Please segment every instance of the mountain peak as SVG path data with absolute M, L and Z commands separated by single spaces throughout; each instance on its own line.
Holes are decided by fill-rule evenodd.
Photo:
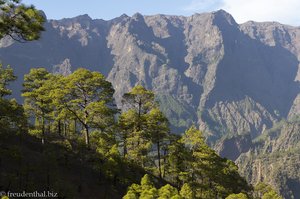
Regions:
M 126 14 L 124 13 L 119 17 L 121 18 L 125 18 L 130 17 Z
M 84 15 L 80 15 L 74 18 L 77 19 L 79 21 L 90 21 L 93 19 L 87 14 L 82 14 Z
M 231 15 L 231 14 L 226 11 L 222 9 L 220 9 L 211 13 L 217 14 L 228 15 L 232 16 Z
M 138 21 L 139 20 L 143 20 L 144 18 L 144 16 L 140 13 L 139 12 L 135 13 L 132 17 L 132 19 L 134 19 Z
M 224 10 L 222 9 L 219 10 L 214 12 L 212 12 L 212 14 L 214 17 L 217 23 L 222 22 L 220 21 L 224 22 L 224 20 L 231 25 L 237 25 L 236 21 L 234 19 L 231 14 L 230 14 Z

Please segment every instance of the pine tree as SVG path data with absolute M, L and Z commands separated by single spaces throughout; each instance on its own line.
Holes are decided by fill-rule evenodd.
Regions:
M 151 148 L 151 141 L 147 137 L 146 130 L 147 132 L 147 125 L 146 116 L 150 111 L 153 107 L 157 106 L 157 105 L 154 99 L 154 92 L 150 91 L 139 85 L 138 85 L 129 92 L 124 94 L 122 102 L 123 104 L 123 109 L 125 113 L 122 114 L 120 119 L 119 127 L 121 127 L 120 131 L 121 135 L 120 136 L 123 140 L 123 148 L 126 154 L 130 154 L 128 158 L 142 166 L 145 167 L 148 160 L 148 153 Z M 128 122 L 132 120 L 132 123 Z M 126 138 L 126 140 L 123 139 Z
M 158 191 L 155 187 L 152 181 L 150 176 L 147 174 L 146 174 L 142 177 L 140 185 L 136 184 L 132 184 L 128 189 L 128 191 L 126 195 L 122 198 L 125 199 L 137 198 L 142 199 L 154 199 L 158 198 Z
M 27 120 L 24 114 L 24 110 L 22 106 L 17 103 L 15 99 L 13 99 L 9 100 L 4 98 L 4 97 L 12 94 L 12 91 L 7 87 L 11 81 L 12 81 L 16 80 L 16 76 L 14 74 L 13 69 L 8 66 L 9 67 L 3 67 L 1 63 L 0 66 L 0 133 L 3 132 L 8 132 L 12 131 L 17 132 L 21 131 L 26 130 L 27 126 Z
M 189 181 L 197 192 L 196 197 L 205 198 L 225 197 L 231 193 L 241 192 L 243 191 L 247 192 L 251 189 L 248 185 L 246 181 L 239 175 L 237 166 L 231 161 L 224 158 L 219 157 L 214 150 L 213 150 L 206 144 L 202 133 L 193 126 L 186 131 L 182 138 L 186 146 L 190 151 L 192 158 L 190 163 L 188 167 L 188 173 Z
M 46 124 L 46 120 L 50 118 L 49 113 L 51 113 L 51 102 L 52 100 L 49 95 L 51 88 L 52 87 L 48 86 L 52 84 L 46 81 L 49 81 L 53 75 L 48 72 L 45 68 L 30 69 L 30 73 L 24 76 L 24 82 L 23 87 L 24 87 L 22 96 L 25 98 L 24 106 L 25 110 L 30 117 L 34 117 L 36 122 L 37 133 L 41 135 L 42 143 L 44 143 L 45 139 Z
M 7 87 L 10 82 L 16 80 L 16 76 L 14 75 L 13 70 L 10 66 L 8 66 L 5 68 L 0 62 L 0 98 L 3 98 L 5 96 L 13 94 L 11 93 L 13 92 L 9 89 Z
M 162 187 L 158 190 L 158 195 L 159 195 L 158 199 L 173 198 L 179 198 L 177 197 L 181 198 L 180 197 L 178 193 L 178 190 L 169 184 L 166 185 Z
M 92 72 L 86 69 L 80 68 L 70 75 L 61 79 L 59 83 L 63 86 L 54 90 L 52 93 L 52 97 L 55 99 L 55 103 L 59 104 L 76 118 L 80 122 L 84 129 L 85 142 L 87 147 L 90 148 L 90 142 L 89 137 L 90 131 L 93 127 L 102 131 L 114 124 L 114 115 L 117 111 L 114 101 L 113 97 L 114 91 L 110 82 L 106 81 L 104 76 L 97 72 Z
M 191 163 L 193 159 L 192 160 L 192 155 L 185 145 L 181 138 L 181 136 L 177 135 L 172 135 L 170 138 L 170 143 L 168 146 L 167 166 L 166 170 L 168 179 L 169 180 L 179 188 L 180 187 L 185 183 L 189 181 L 189 173 L 187 169 Z
M 138 116 L 138 114 L 132 109 L 125 112 L 124 112 L 119 116 L 118 121 L 119 138 L 120 142 L 120 146 L 122 147 L 123 157 L 126 158 L 127 158 L 128 149 L 128 145 L 130 144 L 128 140 L 132 137 L 134 136 L 134 127 L 136 123 Z
M 43 24 L 45 21 L 44 15 L 33 6 L 27 6 L 20 3 L 20 0 L 0 0 L 0 39 L 6 36 L 9 36 L 15 40 L 23 42 L 23 41 L 27 41 L 36 40 L 40 38 L 41 31 L 44 31 Z
M 142 114 L 146 114 L 148 112 L 156 105 L 154 99 L 154 94 L 153 92 L 146 89 L 143 86 L 139 85 L 137 86 L 136 86 L 129 92 L 124 94 L 123 97 L 122 102 L 125 107 L 125 109 L 135 109 L 133 110 L 137 111 L 139 119 L 142 115 Z M 137 131 L 139 131 L 142 126 L 142 125 L 140 122 L 137 126 Z
M 195 197 L 195 192 L 188 183 L 184 183 L 186 184 L 183 184 L 182 188 L 181 186 L 180 194 L 183 198 L 184 199 L 194 199 Z
M 147 127 L 146 134 L 146 139 L 148 139 L 155 145 L 157 157 L 155 159 L 158 163 L 158 167 L 159 177 L 161 178 L 163 177 L 162 168 L 162 158 L 161 152 L 163 147 L 166 147 L 168 138 L 170 133 L 169 124 L 167 119 L 161 111 L 157 108 L 153 108 L 146 116 Z
M 282 197 L 277 193 L 276 192 L 271 186 L 262 182 L 261 182 L 257 184 L 254 189 L 254 195 L 257 197 L 259 197 L 263 199 L 282 199 Z

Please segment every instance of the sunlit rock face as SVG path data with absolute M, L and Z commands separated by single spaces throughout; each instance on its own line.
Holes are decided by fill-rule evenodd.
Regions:
M 213 13 L 196 14 L 190 17 L 161 15 L 145 16 L 138 13 L 130 17 L 126 15 L 107 21 L 96 19 L 91 19 L 88 15 L 84 15 L 69 19 L 55 20 L 49 20 L 45 25 L 46 30 L 39 41 L 22 44 L 6 39 L 0 42 L 0 58 L 4 64 L 9 64 L 14 67 L 19 80 L 12 85 L 15 97 L 19 98 L 23 75 L 29 72 L 29 68 L 40 67 L 46 67 L 49 71 L 66 75 L 80 67 L 102 72 L 114 86 L 116 101 L 120 105 L 122 95 L 136 85 L 141 84 L 147 88 L 155 91 L 164 111 L 170 119 L 173 131 L 177 133 L 182 133 L 184 129 L 192 124 L 198 125 L 204 132 L 208 139 L 212 143 L 227 135 L 250 135 L 254 138 L 283 118 L 289 118 L 296 117 L 300 111 L 299 88 L 300 28 L 274 23 L 263 23 L 249 22 L 242 24 L 237 24 L 230 14 L 221 10 Z
M 287 198 L 300 198 L 299 188 L 300 183 L 299 170 L 299 141 L 300 89 L 299 85 L 300 77 L 300 28 L 272 22 L 263 23 L 249 22 L 238 25 L 229 13 L 221 10 L 217 12 L 198 14 L 189 17 L 164 15 L 144 16 L 138 13 L 131 17 L 124 15 L 108 21 L 93 19 L 86 15 L 60 20 L 48 20 L 45 26 L 46 30 L 39 41 L 24 43 L 18 43 L 7 37 L 0 41 L 0 59 L 4 65 L 8 64 L 13 67 L 18 78 L 12 85 L 14 96 L 21 102 L 20 92 L 22 88 L 23 77 L 31 68 L 44 67 L 51 72 L 66 75 L 80 67 L 103 73 L 114 86 L 116 101 L 120 107 L 122 95 L 136 85 L 140 84 L 154 91 L 163 111 L 170 120 L 173 132 L 181 133 L 192 124 L 199 126 L 203 131 L 208 141 L 220 155 L 236 161 L 240 168 L 240 172 L 252 183 L 263 180 L 271 184 Z M 279 122 L 287 119 L 289 122 Z

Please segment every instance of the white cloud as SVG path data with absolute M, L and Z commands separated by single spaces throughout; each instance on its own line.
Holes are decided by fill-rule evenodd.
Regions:
M 206 0 L 193 0 L 191 4 L 186 8 L 190 8 L 189 11 L 198 12 L 208 11 L 220 9 L 224 9 L 232 15 L 238 23 L 242 23 L 251 20 L 260 22 L 265 21 L 277 21 L 281 23 L 295 25 L 300 27 L 300 15 L 298 14 L 300 10 L 300 0 L 214 0 L 210 1 Z M 210 9 L 202 10 L 208 7 Z

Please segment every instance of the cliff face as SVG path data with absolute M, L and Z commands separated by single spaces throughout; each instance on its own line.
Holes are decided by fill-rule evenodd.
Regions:
M 290 122 L 282 121 L 272 128 L 266 131 L 260 136 L 254 140 L 251 150 L 240 155 L 236 162 L 239 166 L 241 173 L 246 177 L 248 181 L 254 184 L 260 181 L 264 181 L 270 183 L 280 191 L 285 198 L 300 198 L 300 193 L 299 189 L 300 185 L 299 164 L 300 160 L 300 121 L 295 120 Z
M 241 135 L 227 138 L 225 137 L 223 138 L 216 144 L 215 149 L 219 154 L 221 157 L 225 157 L 230 159 L 234 161 L 243 153 L 248 152 L 252 147 L 252 140 L 250 135 L 249 134 L 247 135 Z
M 13 66 L 19 79 L 12 85 L 15 97 L 19 98 L 23 77 L 32 67 L 44 67 L 53 72 L 67 75 L 79 67 L 83 67 L 103 73 L 116 89 L 115 97 L 119 105 L 123 94 L 136 85 L 141 84 L 147 88 L 154 90 L 163 110 L 171 122 L 174 132 L 182 133 L 185 128 L 194 123 L 202 129 L 210 142 L 214 144 L 220 154 L 237 161 L 244 175 L 252 182 L 265 179 L 277 187 L 288 198 L 293 194 L 296 198 L 300 197 L 295 187 L 299 186 L 300 178 L 296 171 L 299 171 L 297 151 L 299 147 L 299 125 L 294 123 L 276 126 L 275 130 L 271 127 L 282 119 L 294 120 L 300 115 L 300 64 L 300 28 L 274 23 L 263 23 L 249 22 L 238 25 L 229 13 L 222 10 L 212 13 L 196 14 L 189 17 L 160 15 L 144 16 L 138 13 L 131 17 L 124 15 L 109 21 L 93 19 L 86 15 L 60 20 L 49 20 L 45 25 L 46 30 L 39 41 L 22 44 L 17 43 L 7 38 L 0 41 L 0 59 L 3 63 Z
M 163 108 L 171 121 L 174 128 L 179 134 L 184 127 L 194 123 L 198 124 L 206 133 L 210 141 L 214 142 L 224 135 L 230 134 L 234 135 L 249 134 L 253 137 L 260 135 L 263 130 L 271 127 L 274 123 L 282 118 L 294 117 L 300 112 L 299 87 L 300 29 L 293 27 L 275 23 L 260 23 L 250 22 L 240 25 L 225 11 L 221 10 L 213 13 L 196 14 L 190 17 L 157 15 L 153 16 L 144 16 L 138 13 L 131 17 L 124 15 L 109 21 L 95 20 L 86 15 L 79 16 L 71 19 L 49 20 L 46 24 L 46 30 L 39 41 L 21 44 L 5 39 L 1 41 L 0 58 L 4 64 L 8 63 L 14 67 L 19 79 L 13 86 L 15 91 L 20 90 L 23 75 L 33 67 L 45 67 L 51 71 L 67 74 L 79 67 L 84 67 L 102 72 L 113 85 L 116 91 L 116 99 L 119 104 L 123 94 L 137 84 L 141 84 L 156 92 Z

